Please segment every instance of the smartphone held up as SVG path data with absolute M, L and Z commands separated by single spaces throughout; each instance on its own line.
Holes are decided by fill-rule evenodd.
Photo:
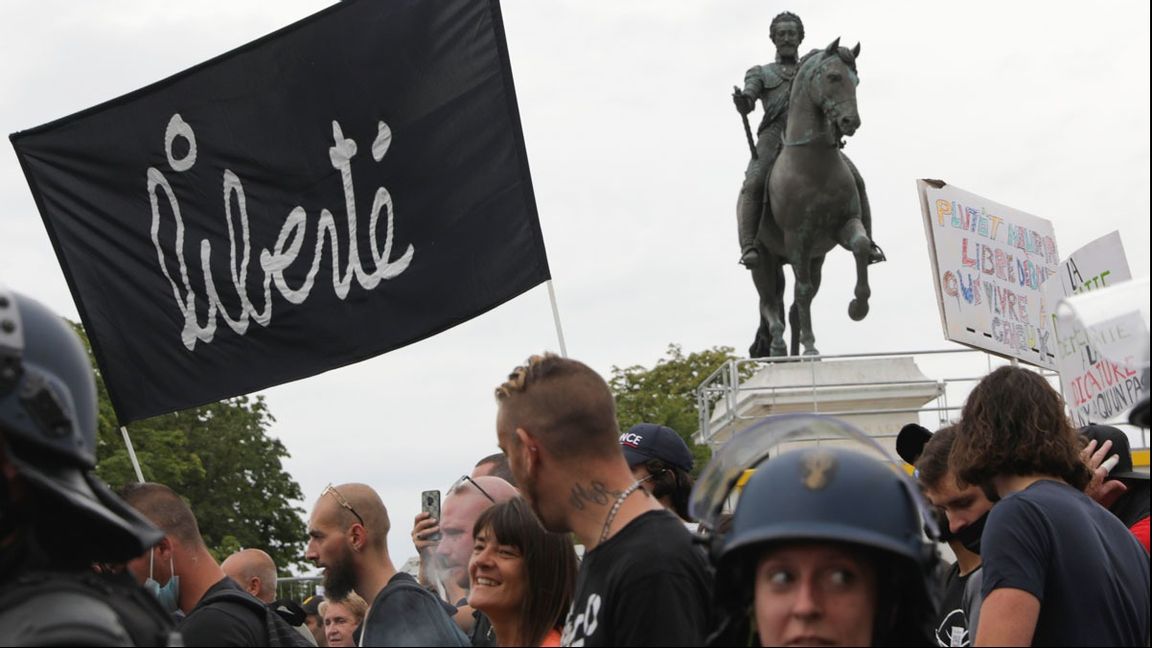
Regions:
M 439 521 L 441 513 L 441 494 L 439 490 L 428 490 L 421 493 L 421 508 L 422 512 L 427 513 L 430 517 Z M 441 534 L 438 532 L 428 536 L 427 540 L 437 541 L 441 539 Z

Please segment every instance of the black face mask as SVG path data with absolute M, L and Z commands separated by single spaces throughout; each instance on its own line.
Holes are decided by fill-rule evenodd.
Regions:
M 946 543 L 951 541 L 956 537 L 951 533 L 949 524 L 945 511 L 940 508 L 934 507 L 931 509 L 939 534 L 938 541 Z M 930 536 L 927 524 L 925 526 L 925 534 Z
M 952 535 L 954 539 L 958 540 L 965 548 L 975 554 L 979 555 L 980 551 L 982 535 L 990 510 L 985 512 L 982 516 L 972 523 Z

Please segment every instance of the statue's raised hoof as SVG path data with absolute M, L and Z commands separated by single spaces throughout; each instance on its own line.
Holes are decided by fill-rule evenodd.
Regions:
M 866 317 L 869 311 L 869 306 L 868 302 L 854 299 L 849 304 L 848 312 L 850 317 L 853 321 L 861 321 Z
M 743 253 L 739 262 L 750 270 L 757 268 L 760 264 L 760 255 L 756 249 L 749 249 Z
M 872 242 L 869 253 L 869 265 L 880 263 L 886 261 L 886 256 L 881 248 Z

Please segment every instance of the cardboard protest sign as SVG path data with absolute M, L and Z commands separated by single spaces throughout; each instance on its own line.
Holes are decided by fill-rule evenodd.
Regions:
M 1045 286 L 1060 263 L 1052 224 L 1048 221 L 935 180 L 919 180 L 918 184 L 936 291 L 945 335 L 950 340 L 1053 370 L 1056 359 L 1050 314 L 1054 305 L 1046 301 Z
M 1088 329 L 1075 317 L 1058 317 L 1054 312 L 1051 317 L 1056 340 L 1057 368 L 1060 374 L 1064 397 L 1072 420 L 1078 427 L 1109 420 L 1131 408 L 1141 396 L 1141 379 L 1137 370 L 1107 353 L 1121 336 L 1138 338 L 1143 324 L 1137 313 L 1134 328 L 1131 322 L 1108 320 Z M 1058 303 L 1065 298 L 1111 287 L 1131 279 L 1131 275 L 1123 245 L 1118 232 L 1112 232 L 1078 249 L 1061 263 L 1056 274 L 1047 285 L 1047 303 Z

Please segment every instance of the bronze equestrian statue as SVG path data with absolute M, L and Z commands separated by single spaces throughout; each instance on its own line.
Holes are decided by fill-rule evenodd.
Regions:
M 809 304 L 819 288 L 824 257 L 838 243 L 855 254 L 857 263 L 855 298 L 849 306 L 850 317 L 858 321 L 867 314 L 870 291 L 867 280 L 867 265 L 885 260 L 882 250 L 872 242 L 870 210 L 863 180 L 852 162 L 841 153 L 843 136 L 851 136 L 860 125 L 854 90 L 858 81 L 855 62 L 861 48 L 840 48 L 838 39 L 823 50 L 814 50 L 799 61 L 796 54 L 804 36 L 803 25 L 797 15 L 785 11 L 772 19 L 769 36 L 777 49 L 776 62 L 751 68 L 746 74 L 744 90 L 735 90 L 732 100 L 743 117 L 752 154 L 738 200 L 737 212 L 742 264 L 750 270 L 760 296 L 760 326 L 750 350 L 750 357 L 789 356 L 784 340 L 784 264 L 792 265 L 796 281 L 794 301 L 791 308 L 792 342 L 791 355 L 797 355 L 802 342 L 804 355 L 816 355 Z M 753 145 L 747 118 L 759 98 L 765 112 Z

